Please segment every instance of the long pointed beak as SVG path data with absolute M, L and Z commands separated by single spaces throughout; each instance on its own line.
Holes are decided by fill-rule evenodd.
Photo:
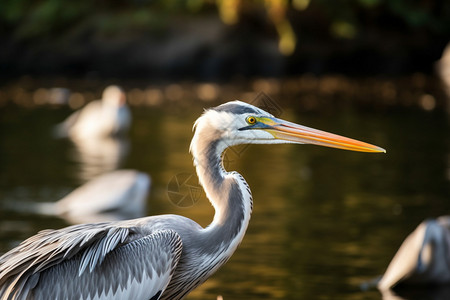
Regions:
M 258 118 L 258 121 L 264 124 L 264 130 L 272 134 L 276 138 L 296 143 L 311 144 L 348 150 L 364 152 L 386 152 L 386 150 L 380 147 L 353 139 L 341 136 L 323 131 L 311 128 L 275 118 Z

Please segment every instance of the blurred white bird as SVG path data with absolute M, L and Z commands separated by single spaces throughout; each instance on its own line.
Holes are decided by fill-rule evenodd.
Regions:
M 68 137 L 79 140 L 92 138 L 112 136 L 122 135 L 128 131 L 131 121 L 131 114 L 126 103 L 126 95 L 120 87 L 116 86 L 108 86 L 104 91 L 101 99 L 90 102 L 86 106 L 70 115 L 67 119 L 55 128 L 55 136 L 60 137 Z
M 442 87 L 447 97 L 447 112 L 450 113 L 450 43 L 448 43 L 444 49 L 441 58 L 435 64 L 435 69 L 437 73 L 437 74 L 441 81 Z
M 393 288 L 400 284 L 403 285 L 411 284 L 416 285 L 441 285 L 450 283 L 450 216 L 443 216 L 436 219 L 431 219 L 423 222 L 407 237 L 390 263 L 386 271 L 378 283 L 378 288 L 382 292 Z
M 146 200 L 151 184 L 151 179 L 147 174 L 133 170 L 120 170 L 102 175 L 90 181 L 76 189 L 56 203 L 39 203 L 36 209 L 39 213 L 50 215 L 58 215 L 62 217 L 72 224 L 91 222 L 122 220 L 141 217 L 146 215 Z

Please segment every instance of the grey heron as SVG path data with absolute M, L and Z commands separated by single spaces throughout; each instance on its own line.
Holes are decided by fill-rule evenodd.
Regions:
M 56 126 L 55 133 L 56 137 L 69 137 L 75 140 L 80 140 L 103 137 L 122 135 L 128 131 L 131 121 L 131 115 L 128 107 L 126 104 L 126 95 L 120 87 L 114 85 L 106 87 L 103 92 L 102 99 L 90 102 L 86 106 L 70 115 L 66 120 Z
M 252 144 L 280 144 L 285 143 L 312 144 L 364 152 L 386 152 L 382 148 L 362 142 L 299 125 L 279 119 L 255 106 L 238 101 L 233 101 L 205 111 L 195 123 L 195 131 L 190 147 L 199 181 L 215 210 L 215 214 L 211 224 L 204 228 L 192 220 L 178 215 L 160 215 L 131 220 L 90 224 L 80 224 L 57 230 L 43 230 L 0 257 L 0 299 L 137 299 L 168 299 L 175 300 L 184 298 L 188 293 L 205 281 L 229 259 L 242 240 L 248 225 L 252 209 L 252 196 L 249 186 L 239 173 L 226 171 L 222 165 L 222 153 L 230 146 L 247 143 Z

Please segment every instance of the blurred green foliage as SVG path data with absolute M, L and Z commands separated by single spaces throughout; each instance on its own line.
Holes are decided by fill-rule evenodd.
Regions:
M 239 23 L 243 12 L 261 14 L 273 25 L 279 37 L 279 50 L 287 56 L 294 51 L 302 30 L 295 27 L 295 18 L 302 18 L 302 14 L 312 10 L 317 16 L 318 25 L 328 27 L 330 38 L 356 39 L 371 22 L 380 22 L 384 17 L 397 20 L 399 24 L 405 28 L 426 30 L 433 34 L 450 35 L 450 1 L 442 0 L 310 0 L 168 0 L 135 0 L 129 1 L 83 0 L 73 1 L 51 0 L 1 0 L 0 5 L 0 35 L 11 37 L 15 40 L 39 39 L 54 35 L 74 34 L 81 29 L 89 29 L 99 35 L 107 35 L 121 33 L 162 33 L 173 16 L 197 16 L 203 14 L 217 14 L 225 24 L 231 25 Z

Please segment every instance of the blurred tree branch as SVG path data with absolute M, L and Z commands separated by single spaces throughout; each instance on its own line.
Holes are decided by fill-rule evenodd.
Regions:
M 317 17 L 317 27 L 328 28 L 329 39 L 354 39 L 365 34 L 366 29 L 371 26 L 387 26 L 382 20 L 389 20 L 389 25 L 395 25 L 411 31 L 419 29 L 433 34 L 450 37 L 450 1 L 442 0 L 342 0 L 338 1 L 330 0 L 168 0 L 141 0 L 125 1 L 83 0 L 73 1 L 51 0 L 1 0 L 0 5 L 0 37 L 7 37 L 16 41 L 29 41 L 69 35 L 82 28 L 101 36 L 133 32 L 137 34 L 157 34 L 163 32 L 173 16 L 197 16 L 217 14 L 226 25 L 239 25 L 244 11 L 260 15 L 273 25 L 274 31 L 278 36 L 278 49 L 284 55 L 290 55 L 296 50 L 304 32 L 299 21 L 306 13 Z

